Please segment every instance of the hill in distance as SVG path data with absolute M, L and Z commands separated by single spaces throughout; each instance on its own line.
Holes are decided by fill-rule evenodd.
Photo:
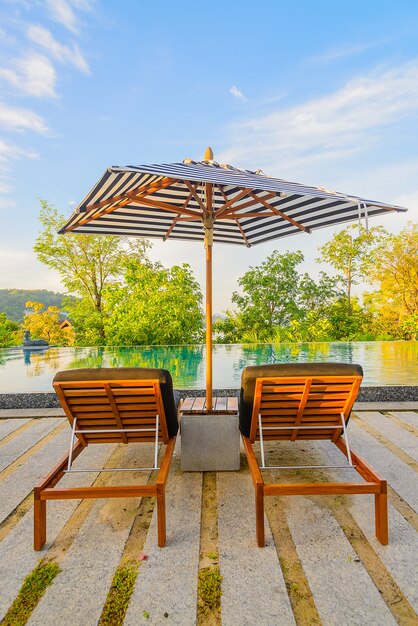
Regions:
M 40 302 L 44 304 L 46 308 L 49 306 L 56 306 L 62 309 L 62 302 L 66 295 L 43 289 L 35 290 L 9 289 L 0 289 L 0 312 L 5 312 L 8 318 L 19 323 L 23 321 L 23 317 L 26 309 L 25 305 L 27 301 L 31 301 Z

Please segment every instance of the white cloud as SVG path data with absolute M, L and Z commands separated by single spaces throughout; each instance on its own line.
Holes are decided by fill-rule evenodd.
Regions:
M 90 73 L 89 67 L 78 46 L 73 43 L 72 47 L 64 45 L 57 41 L 47 29 L 41 26 L 34 25 L 30 25 L 28 31 L 28 35 L 31 40 L 49 52 L 50 55 L 57 60 L 63 63 L 70 63 L 78 69 L 86 74 Z
M 30 52 L 23 57 L 16 59 L 12 62 L 12 67 L 6 68 L 0 68 L 0 77 L 7 81 L 12 85 L 26 94 L 38 97 L 56 97 L 55 89 L 56 75 L 55 69 L 50 61 L 46 56 L 36 53 Z
M 6 158 L 12 158 L 16 157 L 23 156 L 31 158 L 36 158 L 40 155 L 34 152 L 9 143 L 0 139 L 0 158 L 4 156 Z
M 0 198 L 0 210 L 5 209 L 14 208 L 12 207 L 16 206 L 16 201 L 10 198 Z
M 245 101 L 246 99 L 246 98 L 240 89 L 234 85 L 230 88 L 229 92 L 236 98 Z
M 282 108 L 273 112 L 234 125 L 231 129 L 231 148 L 218 157 L 226 162 L 233 163 L 237 161 L 251 163 L 266 170 L 286 162 L 289 158 L 295 160 L 327 160 L 332 161 L 367 147 L 370 143 L 378 141 L 382 127 L 391 123 L 399 121 L 404 115 L 418 111 L 418 62 L 406 64 L 390 71 L 377 71 L 365 76 L 351 80 L 341 89 L 322 97 L 288 109 Z
M 7 194 L 11 192 L 12 190 L 12 188 L 8 183 L 1 180 L 0 181 L 0 194 Z
M 38 133 L 46 133 L 48 129 L 43 119 L 33 111 L 23 108 L 16 107 L 0 102 L 0 127 L 6 128 L 8 130 L 22 131 L 28 129 Z
M 307 63 L 326 63 L 355 56 L 385 43 L 385 41 L 368 41 L 356 43 L 352 43 L 329 49 L 322 53 L 312 56 L 307 59 Z
M 65 26 L 69 30 L 74 33 L 78 33 L 78 25 L 77 18 L 70 5 L 66 0 L 46 0 L 46 3 L 50 11 L 52 18 L 57 22 Z

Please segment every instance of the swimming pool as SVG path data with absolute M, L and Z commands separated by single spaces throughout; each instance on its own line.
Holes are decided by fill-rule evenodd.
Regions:
M 15 393 L 48 392 L 52 390 L 51 382 L 56 370 L 85 367 L 164 367 L 171 372 L 175 386 L 180 389 L 203 389 L 205 385 L 205 347 L 201 345 L 181 346 L 116 347 L 50 348 L 45 351 L 23 351 L 19 349 L 0 349 L 0 393 Z M 219 389 L 239 388 L 242 369 L 246 366 L 265 363 L 323 361 L 357 363 L 362 364 L 365 375 L 364 384 L 370 386 L 401 385 L 418 385 L 418 341 L 404 342 L 356 342 L 277 344 L 249 344 L 213 345 L 213 387 Z

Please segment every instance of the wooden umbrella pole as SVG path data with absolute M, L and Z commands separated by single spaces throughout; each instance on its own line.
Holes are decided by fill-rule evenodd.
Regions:
M 212 411 L 212 244 L 207 243 L 206 248 L 206 407 L 208 411 Z
M 206 214 L 204 218 L 205 244 L 206 254 L 206 409 L 211 412 L 213 407 L 212 398 L 212 258 L 213 236 L 213 216 L 212 197 L 213 191 L 211 183 L 205 183 L 206 201 Z M 205 154 L 205 158 L 208 153 L 209 148 Z M 213 157 L 213 153 L 210 155 Z

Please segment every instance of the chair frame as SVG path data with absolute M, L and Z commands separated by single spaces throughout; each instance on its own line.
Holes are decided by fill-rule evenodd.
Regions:
M 268 377 L 256 379 L 253 410 L 249 437 L 242 435 L 243 443 L 255 491 L 256 525 L 256 537 L 259 548 L 265 546 L 264 516 L 264 497 L 269 496 L 302 495 L 361 494 L 375 494 L 375 534 L 380 543 L 385 546 L 388 542 L 387 493 L 387 481 L 381 478 L 373 468 L 350 448 L 346 424 L 359 389 L 362 376 L 304 376 L 302 377 Z M 335 466 L 326 465 L 316 466 L 265 466 L 264 440 L 267 430 L 271 440 L 280 435 L 280 431 L 292 431 L 291 436 L 284 440 L 307 439 L 327 439 L 332 441 L 347 459 L 348 464 Z M 343 409 L 340 413 L 341 426 L 321 425 L 319 418 L 317 424 L 303 423 L 304 412 L 308 399 L 312 380 L 328 383 L 350 381 L 351 387 L 347 395 Z M 299 406 L 295 416 L 295 423 L 284 426 L 263 426 L 260 409 L 263 391 L 263 384 L 290 384 L 304 383 L 304 390 L 300 397 Z M 260 470 L 271 469 L 332 468 L 355 469 L 365 482 L 294 483 L 265 483 Z M 260 440 L 261 456 L 261 464 L 259 464 L 252 445 L 256 440 Z M 269 406 L 274 412 L 274 401 L 270 401 Z M 334 430 L 334 434 L 330 436 L 329 430 Z
M 165 490 L 174 449 L 176 437 L 169 437 L 159 381 L 142 379 L 113 380 L 70 381 L 54 382 L 53 386 L 72 427 L 71 438 L 68 452 L 46 476 L 34 487 L 34 550 L 41 550 L 46 541 L 46 500 L 139 497 L 156 497 L 157 509 L 158 545 L 163 548 L 166 544 L 166 521 Z M 109 443 L 108 435 L 114 438 L 112 442 L 128 443 L 128 436 L 133 435 L 135 441 L 154 441 L 154 465 L 151 467 L 99 469 L 72 469 L 72 463 L 89 444 L 88 435 L 95 435 L 95 443 Z M 87 429 L 77 428 L 78 420 L 65 392 L 75 390 L 84 398 L 89 398 L 89 390 L 101 387 L 105 390 L 103 397 L 107 397 L 115 420 L 119 428 L 101 428 Z M 143 471 L 158 470 L 156 485 L 95 486 L 85 487 L 54 488 L 66 473 L 82 472 Z M 129 394 L 129 387 L 143 388 L 144 394 L 153 389 L 157 411 L 155 415 L 155 427 L 129 428 L 124 426 L 118 406 L 113 394 L 114 389 L 127 389 Z M 158 465 L 159 431 L 166 448 L 160 467 Z M 103 411 L 103 405 L 91 403 L 91 410 L 98 412 Z

